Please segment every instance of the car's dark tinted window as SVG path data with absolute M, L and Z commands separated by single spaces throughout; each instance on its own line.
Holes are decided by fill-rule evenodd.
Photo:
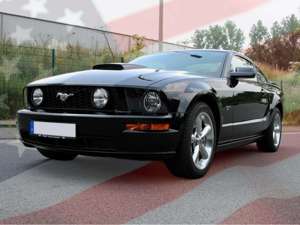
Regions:
M 220 76 L 222 72 L 226 56 L 227 53 L 223 52 L 203 51 L 187 51 L 183 52 L 170 52 L 144 56 L 138 58 L 130 62 L 131 63 L 145 66 L 151 68 L 166 70 L 177 71 L 186 71 L 195 74 L 203 75 L 208 76 Z

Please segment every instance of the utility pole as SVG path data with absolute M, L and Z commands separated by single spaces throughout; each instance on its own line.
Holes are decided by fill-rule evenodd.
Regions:
M 163 45 L 162 43 L 164 39 L 163 34 L 164 28 L 163 24 L 164 26 L 164 4 L 163 0 L 159 0 L 159 43 L 160 41 L 159 46 L 159 51 L 162 51 L 163 49 Z

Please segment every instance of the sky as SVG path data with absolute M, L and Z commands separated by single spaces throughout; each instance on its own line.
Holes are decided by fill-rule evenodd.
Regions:
M 206 25 L 199 28 L 206 28 L 210 25 L 223 24 L 227 20 L 231 20 L 235 22 L 239 28 L 241 28 L 247 37 L 245 42 L 249 43 L 248 35 L 254 23 L 259 20 L 262 20 L 264 25 L 270 29 L 275 21 L 280 21 L 287 16 L 294 14 L 300 18 L 300 0 L 271 0 L 262 5 L 247 12 L 246 12 L 222 19 Z M 194 31 L 192 31 L 170 39 L 170 41 L 178 41 L 190 38 Z
M 0 0 L 0 11 L 15 14 L 73 24 L 95 28 L 99 28 L 121 33 L 142 35 L 154 39 L 158 39 L 158 6 L 159 0 L 64 0 Z M 274 21 L 281 20 L 288 15 L 295 14 L 300 17 L 300 0 L 196 0 L 164 0 L 164 13 L 165 17 L 164 24 L 164 40 L 171 42 L 180 42 L 190 38 L 196 29 L 201 29 L 206 28 L 210 25 L 221 24 L 228 20 L 234 21 L 244 32 L 247 36 L 252 26 L 260 18 L 266 26 L 271 27 Z

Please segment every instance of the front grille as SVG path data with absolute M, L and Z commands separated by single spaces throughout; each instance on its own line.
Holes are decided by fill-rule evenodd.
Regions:
M 42 109 L 47 111 L 51 111 L 60 112 L 60 111 L 67 112 L 75 112 L 73 111 L 81 112 L 102 111 L 104 112 L 109 111 L 109 112 L 116 111 L 127 111 L 127 105 L 124 90 L 120 88 L 105 88 L 109 93 L 109 99 L 108 103 L 104 108 L 100 110 L 94 107 L 92 99 L 94 91 L 97 87 L 71 86 L 46 86 L 44 87 L 40 87 L 42 90 L 44 99 L 42 103 L 39 107 L 34 107 L 31 103 L 30 107 L 37 109 Z M 75 94 L 69 97 L 66 101 L 61 101 L 57 96 L 58 92 L 70 94 Z M 30 96 L 32 96 L 32 92 L 34 88 L 29 88 L 28 93 L 28 102 L 31 102 Z

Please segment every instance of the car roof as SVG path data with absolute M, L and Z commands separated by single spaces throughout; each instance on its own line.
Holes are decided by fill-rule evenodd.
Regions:
M 184 50 L 177 50 L 165 51 L 168 52 L 185 52 L 190 53 L 203 51 L 210 52 L 222 52 L 232 55 L 237 55 L 242 57 L 246 59 L 252 63 L 254 64 L 253 60 L 252 60 L 244 54 L 243 53 L 232 50 L 215 49 L 186 49 Z
M 232 50 L 214 49 L 186 49 L 184 50 L 176 50 L 166 51 L 169 52 L 187 52 L 189 53 L 202 51 L 215 52 L 221 52 L 235 54 L 243 54 Z

